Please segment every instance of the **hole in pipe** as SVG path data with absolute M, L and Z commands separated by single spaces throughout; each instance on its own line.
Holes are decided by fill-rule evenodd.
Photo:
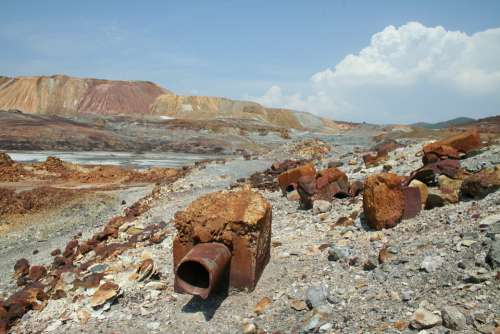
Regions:
M 204 266 L 197 262 L 193 261 L 186 261 L 179 266 L 177 273 L 179 278 L 188 284 L 192 286 L 205 289 L 209 287 L 209 273 Z

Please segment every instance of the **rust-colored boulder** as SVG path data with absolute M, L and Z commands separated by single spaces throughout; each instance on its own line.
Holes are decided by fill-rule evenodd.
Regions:
M 44 277 L 46 276 L 47 272 L 46 268 L 43 266 L 39 265 L 35 265 L 31 267 L 29 273 L 29 279 L 32 281 L 38 281 Z
M 312 164 L 307 164 L 302 166 L 290 169 L 283 173 L 278 176 L 278 183 L 280 188 L 284 194 L 295 189 L 296 189 L 298 180 L 301 176 L 309 175 L 316 176 L 316 170 Z
M 377 154 L 368 153 L 362 156 L 364 162 L 366 167 L 368 168 L 377 166 L 388 159 L 388 152 L 382 151 L 380 152 L 375 153 Z
M 174 240 L 173 251 L 174 269 L 178 265 L 185 255 L 198 243 L 216 242 L 225 244 L 231 252 L 229 279 L 229 287 L 253 290 L 270 258 L 271 227 L 272 211 L 271 206 L 262 195 L 247 189 L 241 189 L 233 191 L 222 191 L 209 194 L 199 198 L 193 202 L 183 211 L 176 213 L 174 222 L 177 230 L 177 234 Z
M 477 173 L 473 175 L 466 177 L 463 182 L 461 186 L 460 192 L 462 197 L 476 198 L 477 199 L 482 198 L 493 192 L 497 191 L 500 187 L 500 167 L 496 166 L 495 168 L 484 169 Z
M 318 199 L 330 201 L 335 197 L 345 197 L 349 196 L 349 184 L 347 175 L 342 171 L 336 168 L 329 168 L 323 170 L 319 172 L 316 178 L 316 189 L 314 199 Z
M 447 160 L 442 160 L 432 163 L 426 165 L 418 169 L 411 174 L 407 181 L 407 184 L 413 180 L 418 180 L 422 182 L 427 185 L 433 186 L 438 184 L 438 179 L 437 179 L 439 175 L 445 175 L 451 178 L 458 178 L 462 176 L 463 172 L 460 167 L 460 163 L 458 160 L 446 159 Z
M 398 224 L 403 217 L 405 206 L 405 197 L 403 193 L 401 184 L 403 180 L 402 177 L 392 173 L 382 173 L 369 176 L 365 181 L 363 197 L 363 207 L 368 226 L 378 230 L 385 228 L 391 228 Z
M 351 197 L 355 197 L 361 193 L 363 191 L 364 187 L 364 183 L 358 180 L 352 181 L 349 187 L 349 194 Z
M 424 163 L 433 161 L 435 156 L 442 158 L 448 158 L 459 159 L 459 153 L 467 153 L 473 150 L 478 149 L 481 145 L 479 133 L 474 129 L 456 135 L 443 140 L 428 144 L 423 147 L 424 157 Z

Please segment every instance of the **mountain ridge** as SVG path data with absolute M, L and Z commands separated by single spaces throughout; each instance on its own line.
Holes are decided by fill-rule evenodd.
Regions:
M 0 76 L 0 109 L 14 109 L 33 114 L 72 115 L 90 114 L 103 115 L 122 115 L 138 117 L 145 116 L 163 116 L 191 120 L 204 120 L 224 118 L 232 118 L 257 120 L 263 123 L 286 128 L 332 132 L 348 126 L 343 124 L 305 112 L 300 112 L 288 109 L 268 108 L 254 102 L 230 99 L 224 97 L 202 96 L 186 96 L 178 95 L 150 81 L 129 80 L 113 80 L 89 78 L 79 78 L 58 74 L 50 76 L 28 76 L 14 77 Z

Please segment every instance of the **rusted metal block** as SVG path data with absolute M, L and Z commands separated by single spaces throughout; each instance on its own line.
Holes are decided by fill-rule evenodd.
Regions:
M 184 273 L 179 274 L 180 266 L 190 258 L 190 252 L 199 245 L 205 243 L 210 247 L 219 248 L 208 244 L 218 243 L 225 246 L 230 252 L 228 283 L 230 288 L 253 290 L 270 258 L 271 227 L 272 213 L 271 205 L 258 193 L 245 189 L 241 190 L 216 192 L 199 198 L 190 204 L 186 210 L 177 213 L 174 221 L 177 231 L 173 246 L 173 259 L 174 269 L 177 273 L 174 287 L 177 292 L 192 293 L 194 288 L 188 288 L 179 281 L 179 276 L 183 277 L 184 282 L 188 279 Z M 197 261 L 205 270 L 194 271 L 193 276 L 210 274 L 201 260 Z M 195 294 L 205 297 L 204 285 L 199 285 Z M 199 280 L 199 284 L 193 277 L 191 285 L 201 284 L 207 281 Z
M 316 174 L 316 170 L 312 164 L 307 164 L 296 168 L 290 169 L 285 172 L 281 173 L 278 177 L 278 183 L 280 188 L 284 194 L 291 191 L 296 189 L 299 178 L 306 175 L 315 176 Z
M 409 219 L 417 216 L 422 208 L 422 203 L 419 189 L 412 187 L 403 187 L 402 189 L 404 197 L 405 204 L 403 214 L 403 219 Z

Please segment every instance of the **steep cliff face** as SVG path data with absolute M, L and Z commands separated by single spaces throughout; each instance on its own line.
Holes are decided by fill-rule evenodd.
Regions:
M 136 81 L 119 81 L 75 78 L 61 75 L 51 76 L 10 78 L 6 77 L 0 77 L 0 109 L 17 109 L 28 113 L 51 114 L 63 115 L 84 113 L 105 114 L 118 114 L 122 115 L 133 114 L 144 114 L 149 112 L 152 104 L 158 96 L 170 92 L 150 82 Z

